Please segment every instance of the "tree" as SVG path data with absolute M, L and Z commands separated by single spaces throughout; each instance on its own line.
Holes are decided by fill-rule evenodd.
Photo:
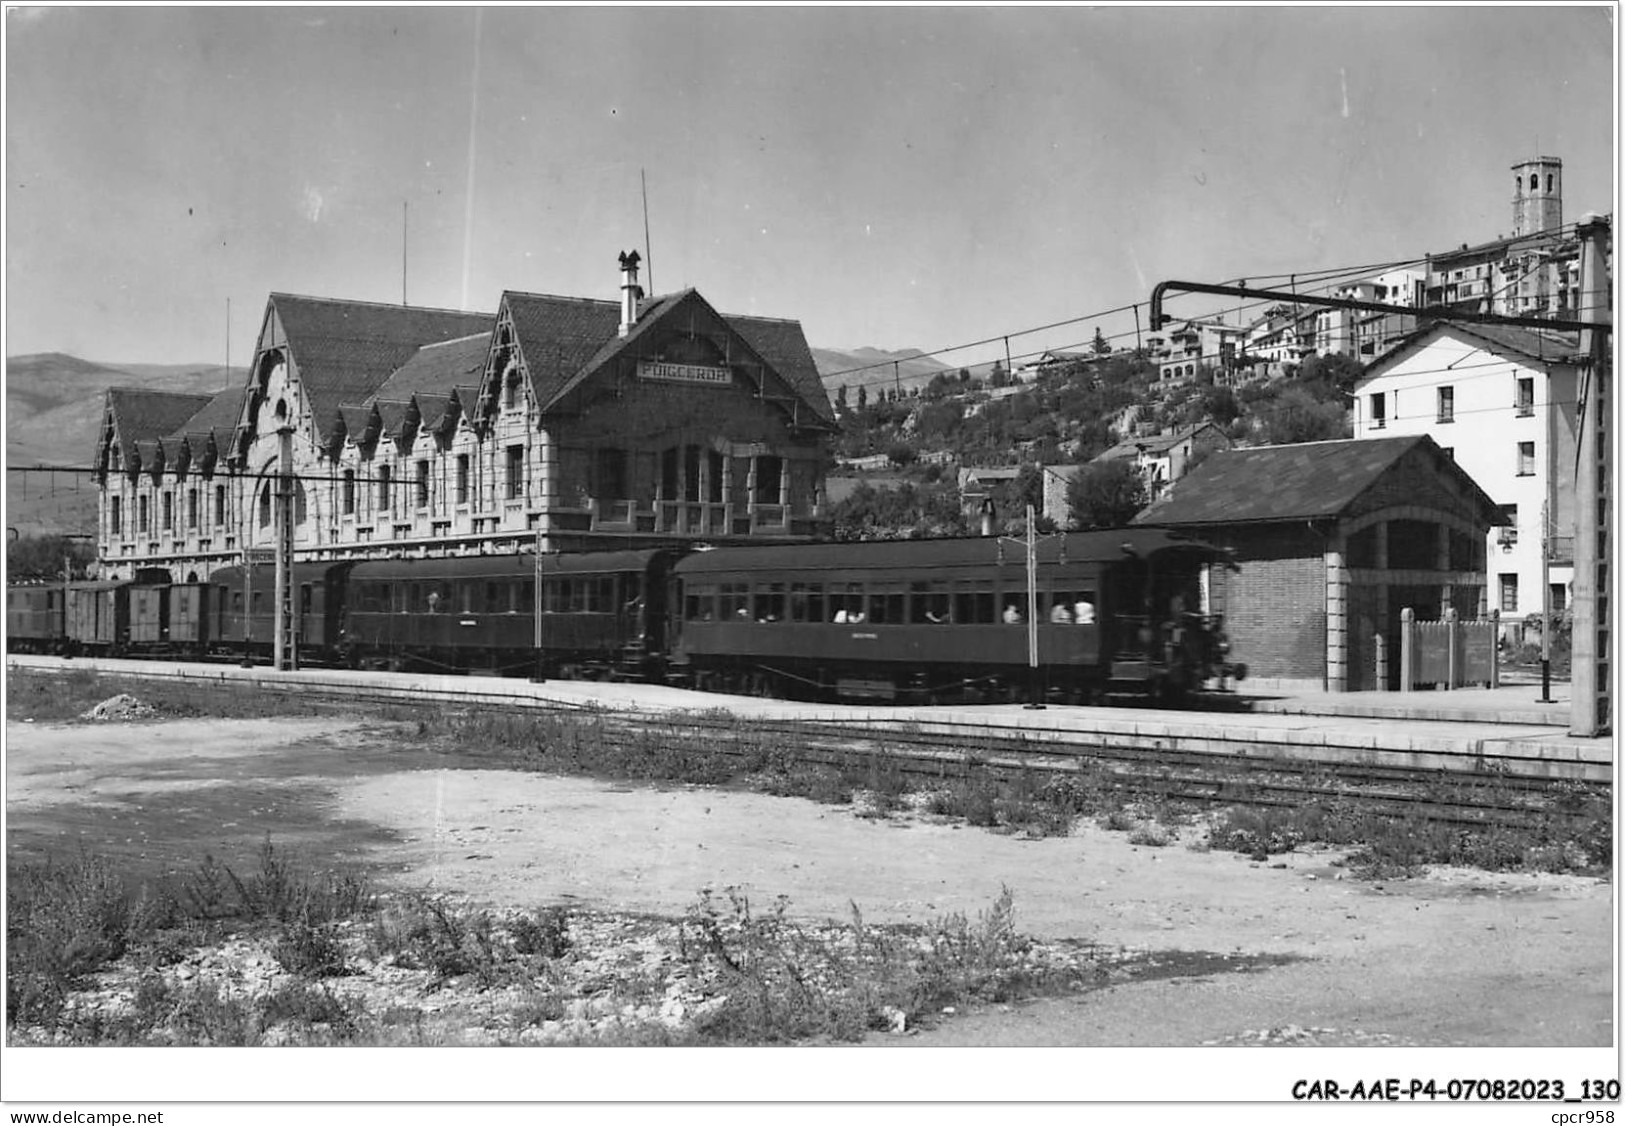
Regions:
M 866 408 L 868 400 L 867 386 L 860 384 L 858 389 L 857 406 L 860 411 Z
M 1104 355 L 1111 352 L 1112 348 L 1104 336 L 1101 328 L 1097 326 L 1091 348 L 1096 355 Z
M 1009 381 L 1008 373 L 1004 369 L 1001 361 L 995 360 L 990 371 L 988 385 L 994 388 L 1004 387 Z
M 61 580 L 65 558 L 70 559 L 73 575 L 80 578 L 97 558 L 97 549 L 95 541 L 58 534 L 19 537 L 8 542 L 7 559 L 8 582 Z
M 1347 438 L 1350 430 L 1347 414 L 1339 402 L 1319 401 L 1304 387 L 1290 386 L 1255 413 L 1259 421 L 1260 436 L 1265 444 L 1291 444 Z
M 1104 462 L 1092 463 L 1082 468 L 1067 485 L 1067 502 L 1073 528 L 1083 530 L 1121 526 L 1127 523 L 1144 508 L 1149 501 L 1145 480 L 1137 466 L 1129 459 L 1114 459 Z
M 1363 371 L 1362 365 L 1352 357 L 1339 353 L 1312 356 L 1303 363 L 1297 373 L 1298 382 L 1316 399 L 1323 402 L 1334 402 L 1341 406 L 1352 396 L 1353 388 Z
M 837 398 L 837 406 L 844 412 L 848 406 L 847 399 L 848 387 L 844 384 L 838 389 Z

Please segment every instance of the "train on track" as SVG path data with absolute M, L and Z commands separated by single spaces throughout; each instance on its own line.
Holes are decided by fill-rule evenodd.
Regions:
M 911 702 L 1000 701 L 1036 698 L 1088 703 L 1123 694 L 1168 701 L 1212 683 L 1244 678 L 1246 666 L 1231 662 L 1221 616 L 1199 612 L 1207 568 L 1232 566 L 1226 553 L 1203 542 L 1156 528 L 1124 528 L 1053 536 L 1038 542 L 1030 572 L 1026 549 L 995 537 L 917 540 L 308 563 L 293 566 L 294 642 L 300 663 L 379 669 L 645 681 L 709 690 L 800 698 Z M 7 606 L 7 648 L 21 651 L 264 661 L 273 651 L 273 567 L 227 567 L 196 583 L 169 582 L 161 573 L 124 581 L 10 587 Z

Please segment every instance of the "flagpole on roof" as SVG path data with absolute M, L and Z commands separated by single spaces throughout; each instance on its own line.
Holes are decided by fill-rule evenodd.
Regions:
M 642 197 L 645 234 L 645 264 L 648 271 L 649 292 L 652 296 L 656 291 L 654 286 L 652 272 L 652 250 L 650 244 L 646 171 L 640 168 L 640 179 L 642 186 Z

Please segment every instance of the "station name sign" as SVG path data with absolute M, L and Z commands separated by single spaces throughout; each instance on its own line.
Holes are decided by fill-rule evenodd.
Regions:
M 732 383 L 732 371 L 725 367 L 696 365 L 651 361 L 639 361 L 637 368 L 638 379 L 654 381 L 694 383 L 713 385 L 726 385 Z

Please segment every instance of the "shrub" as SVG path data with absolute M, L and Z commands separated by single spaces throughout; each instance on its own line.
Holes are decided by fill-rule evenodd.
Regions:
M 18 865 L 9 871 L 7 893 L 7 1013 L 10 1024 L 23 1022 L 54 1026 L 68 993 L 86 975 L 122 956 L 128 948 L 132 921 L 136 919 L 135 902 L 119 876 L 100 858 L 81 854 L 73 864 Z

